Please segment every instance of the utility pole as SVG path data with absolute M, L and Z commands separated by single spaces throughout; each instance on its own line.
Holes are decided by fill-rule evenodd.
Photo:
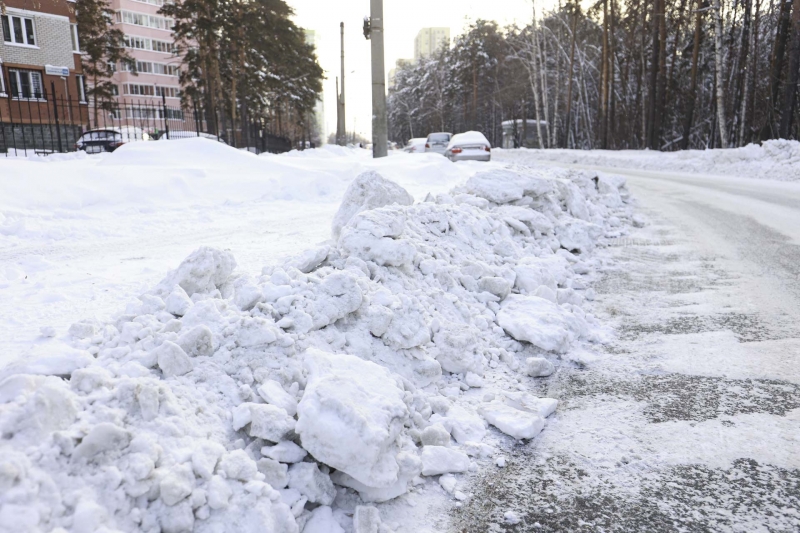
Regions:
M 336 140 L 337 144 L 344 146 L 347 144 L 345 113 L 345 78 L 344 55 L 344 23 L 340 22 L 340 29 L 341 57 L 341 91 L 340 93 L 337 85 L 337 131 Z
M 388 131 L 386 105 L 384 51 L 384 33 L 383 0 L 370 0 L 371 11 L 369 20 L 365 20 L 364 29 L 365 37 L 371 40 L 372 72 L 372 103 L 373 113 L 372 124 L 373 158 L 387 157 Z

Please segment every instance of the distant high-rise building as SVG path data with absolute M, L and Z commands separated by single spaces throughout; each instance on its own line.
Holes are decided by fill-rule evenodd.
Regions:
M 450 29 L 445 27 L 431 27 L 421 29 L 418 34 L 415 40 L 414 53 L 414 59 L 418 60 L 422 58 L 429 58 L 444 48 L 449 48 L 450 42 Z
M 325 144 L 327 140 L 325 121 L 324 92 L 320 93 L 320 98 L 315 105 L 314 114 L 315 123 L 318 134 L 319 134 L 320 144 Z M 315 30 L 304 30 L 305 34 L 305 40 L 306 44 L 313 46 L 316 52 L 319 48 L 319 38 Z
M 390 69 L 388 73 L 388 88 L 393 88 L 395 85 L 395 78 L 397 70 L 404 68 L 415 63 L 415 60 L 411 59 L 397 59 L 394 68 Z

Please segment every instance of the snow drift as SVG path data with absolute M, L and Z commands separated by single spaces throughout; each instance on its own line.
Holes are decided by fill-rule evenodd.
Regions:
M 615 151 L 593 150 L 571 150 L 555 149 L 537 150 L 525 149 L 500 151 L 504 160 L 524 162 L 538 159 L 564 163 L 623 168 L 632 168 L 656 171 L 673 171 L 747 177 L 785 181 L 800 181 L 800 141 L 778 139 L 765 141 L 761 144 L 750 144 L 744 147 L 728 149 L 686 150 L 671 152 L 653 152 L 646 150 L 623 150 Z
M 361 176 L 345 195 L 338 239 L 253 275 L 237 271 L 232 254 L 207 248 L 197 250 L 159 284 L 109 323 L 82 321 L 69 328 L 73 346 L 54 359 L 22 361 L 0 372 L 0 531 L 222 531 L 282 533 L 342 530 L 337 506 L 357 492 L 363 502 L 384 502 L 426 483 L 425 477 L 443 475 L 442 486 L 455 487 L 454 474 L 476 469 L 492 455 L 492 447 L 482 442 L 489 424 L 517 440 L 536 437 L 555 408 L 555 400 L 530 397 L 526 380 L 551 373 L 559 352 L 601 339 L 603 326 L 580 306 L 593 295 L 580 275 L 592 271 L 591 250 L 605 238 L 620 235 L 620 220 L 630 220 L 625 183 L 584 172 L 511 169 L 483 173 L 452 191 L 416 204 L 376 174 Z M 376 524 L 377 515 L 373 508 L 357 507 L 355 521 Z M 486 390 L 484 398 L 470 391 Z

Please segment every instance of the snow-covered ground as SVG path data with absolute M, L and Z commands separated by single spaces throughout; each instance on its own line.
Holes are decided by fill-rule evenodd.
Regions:
M 780 168 L 785 181 L 794 167 L 796 143 L 759 148 L 686 154 L 689 166 L 674 154 L 497 150 L 492 164 L 452 163 L 437 155 L 398 154 L 374 162 L 365 151 L 334 148 L 260 157 L 202 140 L 131 145 L 105 157 L 57 156 L 0 162 L 0 531 L 248 531 L 323 533 L 542 531 L 796 530 L 800 389 L 797 318 L 800 314 L 800 184 L 750 180 Z M 605 174 L 582 168 L 619 167 Z M 672 168 L 717 175 L 677 174 Z
M 472 498 L 465 474 L 505 464 L 497 445 L 505 439 L 529 441 L 543 430 L 558 401 L 529 394 L 534 384 L 563 364 L 586 364 L 611 332 L 582 307 L 594 294 L 583 279 L 599 266 L 592 253 L 599 244 L 625 234 L 632 219 L 624 180 L 580 171 L 449 163 L 437 155 L 399 155 L 373 162 L 365 152 L 335 149 L 259 157 L 200 139 L 177 143 L 128 145 L 109 156 L 0 161 L 3 357 L 8 363 L 0 372 L 0 530 L 360 532 L 440 531 L 448 526 L 444 510 Z
M 741 148 L 721 150 L 689 150 L 663 153 L 646 150 L 564 150 L 558 149 L 536 150 L 523 149 L 517 150 L 495 150 L 495 155 L 507 161 L 550 161 L 562 163 L 578 164 L 596 169 L 600 167 L 709 174 L 728 177 L 751 178 L 785 181 L 800 181 L 800 142 L 784 140 L 769 140 L 760 145 L 751 144 Z

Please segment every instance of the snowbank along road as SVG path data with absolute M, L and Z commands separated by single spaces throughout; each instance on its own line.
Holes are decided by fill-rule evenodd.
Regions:
M 283 211 L 288 220 L 304 217 L 303 201 L 314 204 L 338 190 L 329 239 L 283 259 L 251 252 L 260 244 L 254 227 L 243 226 L 251 263 L 261 258 L 260 268 L 239 268 L 233 252 L 201 245 L 158 282 L 147 270 L 137 280 L 146 287 L 108 316 L 82 317 L 70 324 L 35 324 L 45 327 L 31 349 L 0 370 L 0 531 L 151 532 L 389 533 L 446 531 L 451 524 L 444 510 L 466 506 L 478 496 L 468 477 L 507 464 L 507 442 L 528 442 L 546 433 L 559 400 L 530 392 L 558 367 L 590 364 L 597 347 L 610 341 L 613 333 L 586 308 L 595 295 L 586 282 L 603 263 L 594 255 L 597 247 L 626 235 L 634 218 L 624 179 L 576 170 L 451 164 L 440 157 L 400 155 L 375 163 L 362 162 L 357 152 L 320 151 L 283 157 L 256 157 L 202 139 L 126 146 L 105 158 L 2 162 L 11 170 L 0 177 L 2 217 L 6 258 L 3 287 L 15 295 L 38 291 L 22 273 L 15 248 L 37 257 L 50 255 L 50 240 L 62 240 L 54 256 L 69 255 L 71 242 L 89 235 L 98 245 L 82 252 L 97 257 L 105 242 L 125 247 L 104 224 L 141 209 L 161 222 L 190 214 L 203 225 L 205 211 L 227 222 L 212 238 L 243 243 L 227 202 L 241 202 L 244 213 L 256 214 L 259 206 Z M 66 173 L 47 194 L 34 194 L 21 175 L 35 181 L 36 165 Z M 174 235 L 155 224 L 169 243 L 202 238 L 186 224 Z M 168 249 L 128 240 L 149 259 Z M 66 264 L 47 266 L 85 287 Z M 440 188 L 450 179 L 455 183 L 415 200 L 409 190 Z M 291 239 L 266 239 L 264 245 L 286 247 Z M 38 308 L 19 297 L 16 301 L 34 317 Z M 51 219 L 70 221 L 61 233 Z M 324 218 L 324 207 L 312 211 L 316 220 Z M 306 228 L 300 245 L 315 232 Z M 109 281 L 116 270 L 106 264 Z M 35 283 L 48 284 L 46 273 Z
M 471 480 L 477 494 L 453 514 L 453 531 L 800 531 L 800 304 L 800 188 L 798 184 L 621 169 L 605 169 L 625 176 L 649 223 L 596 254 L 605 266 L 592 276 L 597 298 L 587 309 L 616 327 L 615 339 L 584 365 L 561 365 L 554 376 L 538 385 L 538 395 L 559 398 L 559 409 L 540 438 L 530 447 L 507 441 L 507 466 L 483 472 Z M 539 168 L 548 164 L 533 153 L 508 152 L 502 159 Z M 581 152 L 572 152 L 569 163 L 581 163 Z

